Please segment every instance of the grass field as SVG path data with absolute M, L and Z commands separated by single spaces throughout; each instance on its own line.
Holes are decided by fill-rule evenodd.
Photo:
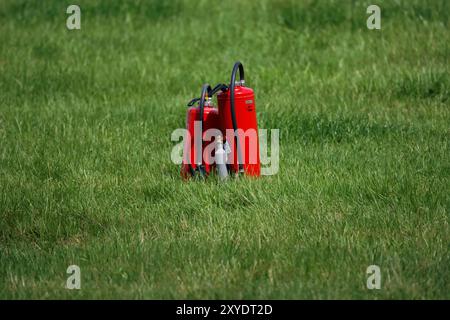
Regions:
M 158 298 L 393 299 L 450 299 L 450 43 L 448 1 L 375 1 L 381 8 L 381 30 L 366 29 L 367 7 L 372 1 L 220 1 L 220 6 L 208 1 L 111 1 L 77 0 L 82 12 L 81 30 L 68 31 L 66 25 L 68 1 L 0 0 L 0 298 L 65 298 Z M 172 130 L 184 127 L 187 101 L 199 95 L 201 83 L 228 82 L 234 60 L 244 62 L 247 83 L 256 93 L 259 128 L 280 128 L 280 173 L 255 180 L 181 182 L 178 168 L 170 160 Z M 66 290 L 67 267 L 73 263 L 81 267 L 81 290 Z M 366 289 L 366 268 L 373 264 L 381 266 L 381 290 Z

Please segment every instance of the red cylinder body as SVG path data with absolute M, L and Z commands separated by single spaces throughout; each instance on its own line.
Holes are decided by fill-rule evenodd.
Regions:
M 237 134 L 241 151 L 244 170 L 245 174 L 251 176 L 260 176 L 260 165 L 259 142 L 254 92 L 251 88 L 237 85 L 234 90 L 235 102 L 235 113 L 238 131 Z M 235 140 L 234 138 L 232 117 L 230 105 L 230 89 L 217 94 L 218 102 L 220 127 L 226 140 L 232 149 L 232 158 L 229 163 L 234 172 L 239 172 L 239 166 Z
M 195 156 L 195 121 L 200 121 L 200 107 L 191 107 L 187 109 L 186 122 L 186 127 L 189 133 L 189 137 L 186 137 L 184 142 L 183 157 L 183 161 L 181 171 L 182 176 L 186 178 L 192 175 L 192 171 L 197 168 Z M 205 131 L 211 128 L 219 128 L 219 114 L 217 109 L 209 106 L 205 106 L 203 116 L 203 129 L 202 136 L 204 135 Z M 208 175 L 211 170 L 213 165 L 214 159 L 204 159 L 202 154 L 202 162 Z M 214 142 L 204 141 L 203 140 L 202 151 L 208 145 Z

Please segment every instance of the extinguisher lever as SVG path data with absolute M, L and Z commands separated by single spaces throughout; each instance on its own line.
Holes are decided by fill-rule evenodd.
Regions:
M 208 97 L 212 97 L 215 94 L 220 91 L 224 91 L 228 89 L 228 86 L 224 84 L 218 84 L 213 88 L 209 87 L 208 92 Z M 201 100 L 201 98 L 195 98 L 191 100 L 187 105 L 189 107 L 193 106 L 195 103 Z
M 194 104 L 200 100 L 200 98 L 195 98 L 191 100 L 187 105 L 189 107 L 193 106 Z
M 226 91 L 228 88 L 228 86 L 224 84 L 218 83 L 220 84 L 218 84 L 213 88 L 209 94 L 210 97 L 217 93 L 219 91 Z

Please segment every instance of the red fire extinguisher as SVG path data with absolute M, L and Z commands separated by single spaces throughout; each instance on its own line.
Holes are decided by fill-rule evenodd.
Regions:
M 211 128 L 219 128 L 218 109 L 213 107 L 211 96 L 212 90 L 210 84 L 203 84 L 201 92 L 201 97 L 193 100 L 187 105 L 192 106 L 187 110 L 186 125 L 188 136 L 184 143 L 183 158 L 181 173 L 183 177 L 187 178 L 193 176 L 206 177 L 210 172 L 212 168 L 213 159 L 205 159 L 203 156 L 203 149 L 207 145 L 203 140 L 204 132 Z M 198 107 L 194 107 L 193 104 L 198 101 L 199 102 Z
M 260 168 L 259 143 L 254 92 L 251 88 L 245 87 L 244 70 L 242 63 L 236 62 L 233 68 L 230 85 L 219 84 L 212 89 L 208 84 L 203 85 L 200 98 L 195 98 L 188 103 L 190 107 L 187 112 L 186 125 L 189 136 L 185 141 L 183 153 L 183 162 L 181 172 L 182 176 L 186 178 L 193 176 L 207 177 L 215 168 L 214 159 L 210 159 L 211 155 L 203 155 L 204 148 L 211 142 L 205 143 L 204 138 L 205 131 L 212 128 L 218 129 L 222 134 L 228 155 L 227 167 L 229 174 L 237 175 L 241 173 L 250 176 L 260 176 Z M 218 110 L 212 106 L 212 96 L 220 91 L 217 96 L 218 102 Z M 236 75 L 239 70 L 240 81 L 236 81 Z M 192 106 L 198 101 L 198 107 Z M 219 145 L 222 146 L 222 137 Z M 195 125 L 198 121 L 197 131 Z
M 260 170 L 259 142 L 254 92 L 251 88 L 245 87 L 244 69 L 242 63 L 238 61 L 234 65 L 228 90 L 225 90 L 218 94 L 219 120 L 221 129 L 226 141 L 231 147 L 231 156 L 228 162 L 230 169 L 233 173 L 243 173 L 250 176 L 260 176 Z M 236 81 L 236 77 L 237 71 L 239 71 L 240 81 Z

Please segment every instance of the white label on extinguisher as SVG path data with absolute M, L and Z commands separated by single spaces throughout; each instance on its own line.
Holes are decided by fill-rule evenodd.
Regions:
M 246 100 L 245 103 L 248 104 L 252 104 L 253 102 L 253 100 Z
M 229 144 L 227 140 L 226 142 L 225 140 L 224 147 L 226 154 L 231 153 L 231 149 Z

